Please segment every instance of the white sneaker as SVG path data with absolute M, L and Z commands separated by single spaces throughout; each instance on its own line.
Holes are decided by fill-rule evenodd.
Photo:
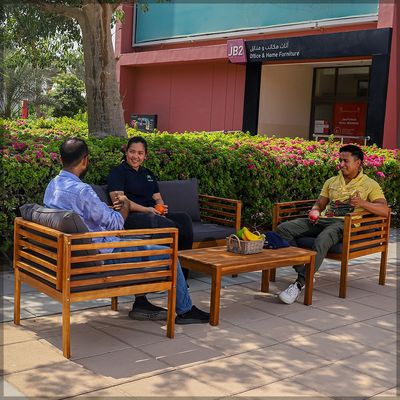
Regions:
M 295 302 L 297 300 L 301 293 L 304 288 L 304 285 L 300 287 L 300 285 L 297 281 L 294 283 L 289 285 L 288 288 L 283 291 L 279 293 L 279 299 L 283 302 L 287 304 L 291 304 Z

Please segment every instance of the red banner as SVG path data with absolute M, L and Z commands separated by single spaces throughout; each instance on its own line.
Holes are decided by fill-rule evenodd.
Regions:
M 365 129 L 366 117 L 367 103 L 336 103 L 334 110 L 333 133 L 336 135 L 361 136 L 365 136 Z

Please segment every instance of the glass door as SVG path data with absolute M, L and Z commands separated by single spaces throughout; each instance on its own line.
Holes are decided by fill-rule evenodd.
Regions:
M 332 134 L 340 139 L 344 142 L 358 142 L 363 143 L 363 140 L 357 140 L 358 137 L 363 138 L 365 134 L 370 68 L 370 66 L 353 66 L 349 67 L 338 67 L 316 68 L 314 71 L 314 80 L 310 130 L 310 138 L 324 138 Z

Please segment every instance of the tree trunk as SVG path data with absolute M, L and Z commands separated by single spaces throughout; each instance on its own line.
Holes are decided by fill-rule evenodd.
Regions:
M 78 21 L 82 31 L 83 47 L 85 66 L 85 80 L 88 115 L 88 121 L 89 135 L 96 137 L 104 137 L 109 135 L 127 137 L 120 95 L 116 74 L 116 61 L 112 43 L 111 30 L 112 5 L 105 3 L 101 4 L 97 2 L 93 2 L 82 7 L 83 16 Z

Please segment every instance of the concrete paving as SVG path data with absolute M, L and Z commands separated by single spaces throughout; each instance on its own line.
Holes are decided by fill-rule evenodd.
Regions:
M 11 270 L 1 274 L 3 308 L 2 315 L 3 398 L 44 398 L 121 397 L 142 398 L 151 396 L 164 397 L 203 397 L 219 399 L 233 397 L 261 398 L 280 397 L 327 398 L 396 398 L 397 323 L 397 240 L 393 231 L 390 247 L 386 286 L 378 286 L 379 256 L 375 255 L 358 259 L 350 263 L 348 298 L 338 298 L 339 280 L 339 263 L 326 260 L 316 277 L 312 306 L 304 306 L 301 298 L 291 306 L 280 303 L 276 294 L 295 279 L 292 268 L 279 268 L 276 282 L 272 284 L 268 294 L 259 292 L 261 273 L 250 273 L 223 280 L 220 325 L 212 328 L 209 324 L 176 326 L 174 339 L 167 339 L 165 323 L 132 321 L 127 316 L 133 297 L 120 298 L 119 311 L 111 311 L 109 299 L 74 304 L 71 321 L 71 360 L 63 358 L 61 348 L 61 306 L 56 302 L 24 284 L 21 302 L 22 318 L 20 327 L 12 323 L 13 301 L 13 275 Z M 199 308 L 208 309 L 210 295 L 209 277 L 194 275 L 189 282 L 193 301 Z M 165 305 L 165 294 L 150 295 L 156 305 Z

